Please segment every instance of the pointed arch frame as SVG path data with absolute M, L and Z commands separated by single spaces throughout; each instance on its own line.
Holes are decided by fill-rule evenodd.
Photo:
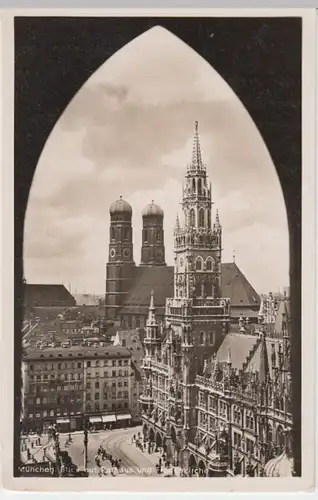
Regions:
M 270 27 L 275 43 L 268 45 L 268 60 L 272 63 L 266 67 L 262 63 L 262 45 L 255 36 L 265 23 L 263 18 L 248 18 L 243 21 L 239 18 L 160 18 L 156 17 L 110 18 L 67 18 L 45 17 L 39 23 L 37 18 L 31 16 L 26 18 L 15 18 L 15 142 L 14 146 L 15 182 L 15 330 L 14 350 L 15 356 L 14 376 L 16 396 L 20 393 L 21 377 L 19 364 L 21 360 L 21 345 L 18 333 L 21 329 L 23 301 L 23 222 L 30 188 L 37 162 L 45 142 L 55 123 L 77 90 L 102 63 L 126 44 L 150 28 L 160 25 L 185 42 L 208 62 L 229 84 L 248 111 L 262 135 L 272 157 L 283 190 L 288 218 L 290 245 L 291 320 L 293 381 L 293 407 L 294 425 L 297 438 L 294 442 L 294 454 L 296 475 L 301 475 L 301 266 L 301 44 L 302 18 L 266 18 L 266 25 Z M 18 429 L 20 416 L 19 396 L 15 400 L 14 420 Z M 221 42 L 211 51 L 207 49 L 212 34 L 214 39 Z M 47 47 L 54 47 L 55 58 L 46 57 Z M 19 457 L 19 443 L 16 438 L 14 456 Z M 72 47 L 76 50 L 76 71 L 72 71 L 74 61 Z M 24 47 L 32 44 L 32 53 L 25 52 Z M 231 53 L 231 58 L 224 58 L 224 53 Z M 15 470 L 17 475 L 19 465 L 16 461 Z M 262 94 L 262 106 L 257 105 Z M 54 95 L 54 100 L 45 98 Z M 257 81 L 252 77 L 258 73 Z M 285 64 L 280 64 L 283 56 Z M 25 71 L 32 66 L 33 71 Z

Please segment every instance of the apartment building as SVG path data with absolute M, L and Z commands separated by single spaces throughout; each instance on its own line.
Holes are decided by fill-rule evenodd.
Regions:
M 45 430 L 50 424 L 57 423 L 61 430 L 70 431 L 83 428 L 85 420 L 96 427 L 103 427 L 111 425 L 129 425 L 137 416 L 137 395 L 135 390 L 136 378 L 136 371 L 132 363 L 131 352 L 126 347 L 118 346 L 111 346 L 94 348 L 79 346 L 68 348 L 57 348 L 37 349 L 24 354 L 22 369 L 23 388 L 22 393 L 22 423 L 24 428 L 30 430 Z

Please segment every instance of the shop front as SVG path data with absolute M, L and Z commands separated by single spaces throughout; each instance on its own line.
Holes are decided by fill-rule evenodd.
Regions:
M 102 427 L 102 417 L 100 416 L 96 417 L 96 416 L 92 417 L 89 417 L 90 430 L 93 432 L 101 429 Z
M 58 430 L 61 433 L 66 433 L 70 432 L 70 419 L 67 417 L 56 418 L 56 422 Z
M 72 432 L 82 430 L 83 426 L 83 417 L 80 415 L 70 415 L 70 431 Z
M 132 417 L 130 413 L 125 413 L 127 414 L 117 414 L 116 418 L 117 422 L 117 427 L 126 427 L 130 426 Z
M 116 415 L 114 414 L 111 414 L 107 415 L 103 415 L 102 417 L 102 421 L 104 430 L 108 430 L 107 429 L 111 430 L 114 426 L 116 422 Z

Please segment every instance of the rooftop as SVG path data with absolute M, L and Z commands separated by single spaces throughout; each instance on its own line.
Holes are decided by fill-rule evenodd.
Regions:
M 33 360 L 50 359 L 57 359 L 62 358 L 64 359 L 81 358 L 89 359 L 94 358 L 115 358 L 130 357 L 131 355 L 130 351 L 126 347 L 118 346 L 108 346 L 95 348 L 83 346 L 73 346 L 69 348 L 50 348 L 34 350 L 32 352 L 28 352 L 24 357 L 24 359 L 29 361 Z
M 30 284 L 26 283 L 24 290 L 24 301 L 25 305 L 30 307 L 43 306 L 55 306 L 68 307 L 75 306 L 76 302 L 74 298 L 64 285 L 60 284 Z

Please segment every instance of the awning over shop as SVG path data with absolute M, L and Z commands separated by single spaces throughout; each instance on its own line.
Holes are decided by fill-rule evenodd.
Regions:
M 56 420 L 56 423 L 59 424 L 68 423 L 70 422 L 69 418 L 60 418 Z
M 102 422 L 105 423 L 110 422 L 114 422 L 116 421 L 116 417 L 113 413 L 112 415 L 106 415 L 102 416 Z
M 117 420 L 122 420 L 131 419 L 131 414 L 124 414 L 120 415 L 117 415 Z
M 100 423 L 101 421 L 101 417 L 90 417 L 89 419 L 90 423 Z

